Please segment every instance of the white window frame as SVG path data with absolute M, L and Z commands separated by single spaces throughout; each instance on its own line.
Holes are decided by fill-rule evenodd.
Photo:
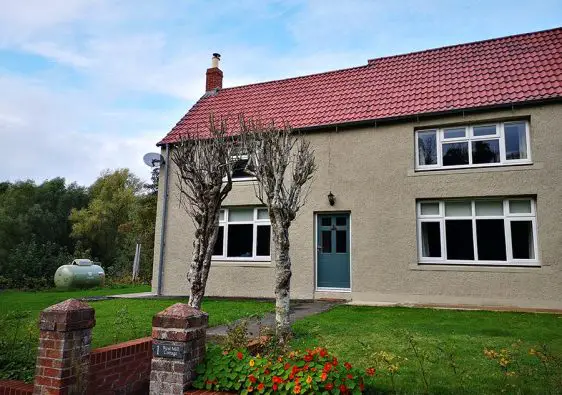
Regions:
M 271 261 L 271 239 L 270 242 L 270 255 L 266 256 L 257 256 L 257 230 L 258 226 L 266 225 L 271 227 L 271 225 L 269 217 L 265 219 L 258 219 L 258 211 L 263 210 L 267 211 L 267 208 L 263 207 L 232 207 L 231 210 L 242 209 L 253 209 L 253 219 L 246 221 L 229 221 L 230 208 L 225 208 L 221 209 L 222 219 L 219 219 L 219 227 L 223 227 L 223 255 L 212 255 L 212 261 L 232 261 L 255 262 L 267 262 Z M 253 229 L 252 252 L 252 257 L 227 257 L 228 243 L 228 225 L 239 225 L 241 224 L 253 224 Z
M 420 264 L 470 265 L 481 266 L 540 266 L 536 217 L 536 202 L 534 198 L 528 197 L 498 197 L 498 198 L 458 199 L 432 200 L 419 200 L 416 205 L 417 219 L 417 228 L 418 260 Z M 478 260 L 477 234 L 476 220 L 484 220 L 487 219 L 504 219 L 504 229 L 507 261 Z M 446 220 L 472 220 L 472 236 L 473 242 L 474 260 L 461 260 L 447 259 L 446 231 L 445 226 Z M 532 225 L 534 257 L 533 259 L 514 259 L 513 255 L 511 231 L 511 222 L 516 221 L 530 221 Z M 440 233 L 441 257 L 423 257 L 422 224 L 425 222 L 436 222 L 440 224 Z M 502 200 L 503 215 L 476 215 L 475 207 L 476 201 L 485 201 L 488 200 Z M 445 211 L 445 203 L 448 202 L 471 202 L 471 216 L 446 216 Z M 511 214 L 509 211 L 509 201 L 515 201 L 520 200 L 530 201 L 531 207 L 531 213 L 519 213 Z M 439 214 L 433 215 L 421 215 L 421 203 L 439 203 Z
M 433 170 L 455 169 L 504 166 L 526 164 L 532 164 L 529 124 L 527 120 L 514 120 L 516 121 L 489 123 L 484 123 L 461 126 L 454 126 L 416 130 L 414 134 L 415 140 L 415 169 L 420 171 Z M 504 129 L 506 125 L 523 122 L 525 126 L 527 154 L 527 159 L 506 159 L 505 138 Z M 472 142 L 489 140 L 491 139 L 499 139 L 500 157 L 500 161 L 496 163 L 490 163 L 472 164 Z M 468 145 L 469 164 L 463 165 L 459 165 L 443 166 L 443 144 L 450 143 L 464 143 L 465 141 Z M 424 132 L 435 132 L 436 139 L 437 163 L 430 165 L 420 165 L 419 156 L 419 146 L 418 135 Z M 478 136 L 474 136 L 474 127 L 495 126 L 497 131 L 494 135 Z M 445 130 L 465 128 L 465 137 L 457 138 L 449 138 L 445 139 L 444 134 Z
M 256 179 L 257 178 L 253 176 L 249 176 L 247 177 L 242 177 L 232 178 L 232 182 L 249 181 L 255 181 Z M 239 155 L 235 155 L 231 156 L 231 160 L 235 160 L 233 161 L 240 160 L 245 160 L 249 159 L 249 155 L 245 154 L 241 154 Z

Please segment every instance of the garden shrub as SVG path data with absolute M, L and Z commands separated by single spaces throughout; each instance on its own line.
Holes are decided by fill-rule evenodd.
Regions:
M 318 348 L 304 352 L 294 351 L 284 355 L 272 355 L 265 357 L 259 355 L 253 356 L 245 349 L 227 351 L 211 344 L 207 350 L 207 356 L 205 361 L 197 367 L 198 376 L 193 386 L 199 389 L 226 391 L 234 391 L 244 394 L 252 393 L 309 394 L 315 393 L 358 394 L 364 390 L 366 377 L 374 374 L 374 369 L 368 369 L 365 373 L 354 368 L 347 362 L 341 362 L 324 348 Z

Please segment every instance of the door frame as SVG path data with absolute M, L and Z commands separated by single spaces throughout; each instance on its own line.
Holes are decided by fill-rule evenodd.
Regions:
M 352 243 L 353 245 L 352 236 L 352 216 L 351 211 L 320 211 L 318 212 L 314 212 L 314 224 L 313 228 L 314 234 L 314 243 L 313 247 L 314 251 L 314 292 L 332 292 L 351 293 L 353 285 L 353 274 Z M 318 248 L 317 250 L 318 242 L 318 215 L 337 215 L 340 214 L 344 214 L 348 216 L 349 220 L 349 258 L 350 280 L 350 288 L 318 287 L 317 283 L 318 279 Z

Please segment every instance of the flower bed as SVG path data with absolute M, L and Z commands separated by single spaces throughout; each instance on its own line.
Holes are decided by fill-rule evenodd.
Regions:
M 364 372 L 354 368 L 347 362 L 341 362 L 324 348 L 318 348 L 304 352 L 293 351 L 285 355 L 263 357 L 259 355 L 253 356 L 246 350 L 223 351 L 219 346 L 209 346 L 205 362 L 197 367 L 198 376 L 193 386 L 199 389 L 229 391 L 235 391 L 242 394 L 257 393 L 304 394 L 315 393 L 358 394 L 363 392 L 367 379 L 375 374 L 374 369 L 370 368 Z

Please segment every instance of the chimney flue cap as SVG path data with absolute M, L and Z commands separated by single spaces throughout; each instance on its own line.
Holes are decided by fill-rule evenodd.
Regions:
M 222 56 L 218 53 L 213 53 L 212 62 L 211 67 L 214 68 L 218 68 L 219 66 L 220 56 Z

